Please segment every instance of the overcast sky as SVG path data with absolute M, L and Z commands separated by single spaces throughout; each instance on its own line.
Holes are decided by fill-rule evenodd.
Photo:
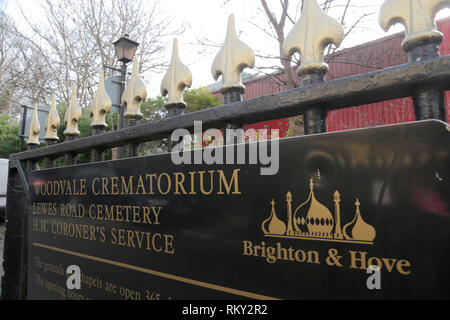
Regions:
M 256 54 L 267 55 L 277 55 L 278 45 L 276 41 L 255 26 L 268 26 L 264 14 L 258 11 L 260 0 L 253 0 L 161 0 L 161 8 L 170 15 L 174 17 L 177 23 L 188 23 L 189 27 L 184 35 L 178 39 L 181 60 L 189 67 L 193 75 L 193 87 L 206 86 L 214 81 L 211 74 L 211 66 L 214 58 L 219 48 L 212 46 L 200 46 L 198 40 L 205 41 L 211 44 L 222 44 L 225 38 L 228 17 L 232 12 L 235 16 L 237 31 L 241 39 L 254 50 Z M 387 34 L 380 28 L 378 22 L 378 11 L 384 0 L 354 0 L 353 2 L 361 7 L 351 9 L 349 22 L 366 13 L 376 13 L 364 19 L 359 28 L 355 29 L 349 37 L 345 39 L 341 47 L 350 47 L 404 30 L 402 26 L 398 25 L 394 27 Z M 149 96 L 155 96 L 159 94 L 159 89 L 164 73 L 151 77 L 143 75 L 146 83 Z M 38 19 L 40 14 L 35 1 L 25 0 L 9 0 L 13 3 L 26 3 L 25 9 Z M 277 60 L 266 60 L 256 57 L 256 65 L 270 65 L 279 64 Z M 268 4 L 272 7 L 275 13 L 279 15 L 280 0 L 268 0 Z M 339 7 L 330 13 L 333 17 L 338 18 L 343 7 Z M 445 9 L 439 13 L 438 18 L 449 16 L 450 10 Z M 288 20 L 285 35 L 291 29 L 293 24 Z M 171 52 L 167 52 L 168 62 L 170 59 Z M 298 19 L 299 15 L 291 17 L 294 20 Z M 348 0 L 342 0 L 344 4 Z M 298 1 L 290 1 L 294 3 Z

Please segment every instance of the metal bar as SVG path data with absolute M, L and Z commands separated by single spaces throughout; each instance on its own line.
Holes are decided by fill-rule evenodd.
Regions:
M 244 136 L 238 133 L 238 136 L 232 135 L 229 130 L 235 130 L 243 128 L 243 123 L 240 121 L 234 121 L 226 123 L 225 128 L 225 143 L 228 141 L 233 141 L 233 144 L 244 143 Z M 232 103 L 241 102 L 243 97 L 244 91 L 242 88 L 235 87 L 222 92 L 224 99 L 224 104 L 228 104 Z
M 38 111 L 42 111 L 46 113 L 50 112 L 49 111 L 48 109 L 43 109 L 39 107 L 37 109 Z M 25 105 L 20 105 L 23 107 L 27 109 L 34 109 L 34 107 Z
M 184 115 L 184 111 L 186 107 L 186 103 L 177 103 L 175 104 L 170 104 L 165 106 L 165 107 L 167 111 L 166 119 L 169 119 L 177 116 L 181 116 Z M 168 146 L 168 151 L 171 152 L 172 150 L 182 139 L 180 137 L 180 141 L 177 142 L 173 142 L 169 139 L 166 140 L 167 148 Z
M 104 149 L 100 148 L 93 148 L 91 151 L 91 162 L 97 162 L 104 161 L 105 159 L 104 153 Z M 104 126 L 95 126 L 92 128 L 93 134 L 93 136 L 104 134 L 106 129 Z
M 50 157 L 46 157 L 44 160 L 44 168 L 50 168 L 54 167 L 55 163 L 55 159 Z M 47 146 L 50 146 L 55 144 L 59 141 L 58 140 L 54 140 L 50 139 L 46 141 Z
M 22 162 L 15 160 L 17 161 L 11 161 L 11 168 L 13 168 L 17 169 L 18 174 L 26 196 L 27 200 L 30 200 L 30 196 L 29 191 L 28 181 L 26 177 L 25 171 L 21 163 Z
M 4 259 L 3 263 L 4 275 L 2 275 L 2 300 L 17 300 L 26 298 L 27 282 L 27 262 L 26 253 L 27 249 L 26 245 L 27 223 L 28 201 L 23 201 L 27 195 L 28 187 L 23 169 L 20 163 L 11 160 L 9 170 L 7 191 L 6 214 L 6 231 L 5 236 Z
M 446 122 L 445 99 L 444 90 L 438 86 L 434 85 L 430 85 L 428 86 L 420 86 L 413 95 L 413 98 L 415 117 L 416 120 L 436 119 Z
M 120 71 L 121 75 L 121 91 L 120 96 L 122 99 L 122 96 L 125 90 L 126 85 L 127 65 L 125 62 L 122 62 Z M 119 110 L 118 127 L 119 130 L 124 128 L 124 106 L 121 105 Z M 119 158 L 121 160 L 124 156 L 124 150 L 123 146 L 120 146 L 118 150 Z
M 192 130 L 194 121 L 203 121 L 203 129 L 224 127 L 228 123 L 234 121 L 241 121 L 245 123 L 253 123 L 303 114 L 307 109 L 321 104 L 327 111 L 405 97 L 413 95 L 418 85 L 438 85 L 444 90 L 450 90 L 450 56 L 446 56 L 417 63 L 398 66 L 361 75 L 334 80 L 310 86 L 220 106 L 157 121 L 96 136 L 87 137 L 71 142 L 66 142 L 36 150 L 13 154 L 10 159 L 22 160 L 52 156 L 56 157 L 68 152 L 85 152 L 96 147 L 110 148 L 120 146 L 132 142 L 138 143 L 167 138 L 176 128 L 184 128 Z
M 75 165 L 77 160 L 77 155 L 74 151 L 73 153 L 74 150 L 68 150 L 68 151 L 64 153 L 64 164 L 67 166 L 71 165 Z M 78 140 L 78 135 L 66 135 L 66 139 L 68 142 L 72 142 L 72 143 Z M 48 147 L 51 148 L 52 146 Z
M 19 134 L 19 136 L 21 139 L 21 147 L 20 149 L 21 153 L 24 149 L 24 145 L 25 129 L 26 122 L 27 108 L 25 105 L 24 105 L 22 105 L 24 108 L 22 122 L 21 130 L 21 134 Z
M 139 143 L 130 143 L 126 145 L 126 153 L 127 157 L 137 157 L 139 153 Z M 128 127 L 137 127 L 141 118 L 142 117 L 130 117 L 127 119 L 128 125 Z
M 30 159 L 26 161 L 26 172 L 28 173 L 32 171 L 37 169 L 37 159 Z M 27 147 L 29 152 L 30 151 L 35 150 L 39 148 L 39 145 L 31 144 L 30 143 Z
M 437 119 L 441 120 L 445 122 L 446 120 L 445 100 L 444 95 L 444 89 L 438 85 L 435 84 L 431 85 L 419 85 L 412 96 L 414 105 L 415 118 L 416 120 Z M 412 49 L 408 53 L 409 59 L 411 63 L 438 58 L 440 55 L 439 48 L 440 40 L 436 43 L 432 43 L 420 45 Z
M 304 131 L 305 135 L 321 133 L 327 132 L 327 112 L 325 108 L 321 105 L 317 105 L 307 109 L 303 114 L 304 120 Z M 319 84 L 325 82 L 325 72 L 318 72 L 314 73 L 307 73 L 301 76 L 301 82 L 303 87 Z

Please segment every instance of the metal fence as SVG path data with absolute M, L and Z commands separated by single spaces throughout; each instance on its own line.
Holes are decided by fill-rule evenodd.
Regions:
M 318 12 L 319 8 L 314 0 L 306 1 L 302 17 L 287 38 L 284 49 L 287 55 L 297 51 L 302 54 L 303 60 L 298 72 L 302 82 L 302 87 L 284 92 L 241 101 L 242 94 L 245 89 L 240 82 L 236 82 L 229 74 L 238 69 L 239 77 L 243 65 L 251 66 L 248 48 L 233 35 L 234 30 L 230 26 L 224 48 L 218 56 L 215 77 L 222 73 L 224 82 L 222 91 L 225 99 L 224 105 L 183 115 L 184 104 L 181 97 L 171 101 L 171 94 L 175 96 L 186 86 L 190 86 L 188 70 L 181 68 L 175 48 L 168 78 L 173 79 L 167 85 L 169 117 L 152 123 L 139 124 L 139 111 L 128 115 L 128 127 L 112 132 L 104 132 L 105 127 L 101 123 L 92 125 L 94 135 L 78 139 L 76 134 L 68 132 L 66 141 L 60 144 L 50 138 L 45 148 L 30 142 L 28 151 L 10 155 L 6 216 L 6 235 L 4 259 L 5 274 L 2 283 L 2 299 L 15 299 L 26 298 L 27 284 L 27 219 L 29 192 L 27 174 L 33 170 L 39 170 L 36 163 L 42 159 L 46 168 L 55 166 L 55 158 L 64 157 L 66 165 L 76 165 L 77 154 L 91 152 L 93 162 L 103 161 L 105 149 L 125 146 L 127 157 L 137 157 L 139 144 L 146 142 L 168 138 L 175 129 L 183 128 L 193 131 L 195 121 L 202 121 L 203 131 L 212 128 L 237 128 L 252 123 L 300 115 L 304 115 L 305 135 L 327 132 L 326 119 L 328 111 L 404 97 L 413 97 L 416 121 L 428 119 L 446 120 L 444 90 L 450 90 L 450 56 L 440 57 L 439 47 L 443 35 L 434 29 L 411 30 L 403 43 L 403 48 L 409 55 L 410 63 L 369 73 L 325 82 L 327 68 L 323 61 L 309 59 L 316 54 L 323 57 L 323 53 L 307 51 L 331 42 L 339 44 L 343 28 L 334 21 Z M 385 2 L 381 11 L 381 24 L 386 29 L 400 17 L 405 20 L 409 30 L 416 25 L 410 22 L 416 14 L 434 25 L 434 10 L 420 10 L 416 8 L 409 13 L 405 13 L 394 0 Z M 129 98 L 122 98 L 123 106 L 138 108 L 145 95 L 136 91 L 141 85 L 131 78 Z M 102 108 L 102 100 L 96 97 L 91 112 Z M 315 22 L 315 26 L 299 23 L 308 17 Z M 303 39 L 299 35 L 308 35 L 312 44 L 298 42 Z M 225 58 L 219 55 L 227 50 L 233 54 Z M 317 19 L 326 19 L 321 24 Z M 231 26 L 235 22 L 230 18 Z M 439 1 L 431 1 L 436 3 L 437 8 Z M 71 122 L 70 115 L 66 120 Z

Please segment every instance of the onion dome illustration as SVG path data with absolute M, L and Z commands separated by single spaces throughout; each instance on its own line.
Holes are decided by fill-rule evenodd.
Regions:
M 306 201 L 297 208 L 294 213 L 294 227 L 299 232 L 309 232 L 309 235 L 313 236 L 330 237 L 333 229 L 334 223 L 333 215 L 331 213 L 324 205 L 317 201 L 314 192 L 314 184 L 312 179 L 310 179 L 310 193 L 307 201 Z
M 309 196 L 306 201 L 297 207 L 294 212 L 293 217 L 293 223 L 295 231 L 297 235 L 301 235 L 309 232 L 308 227 L 306 222 L 307 216 L 308 211 L 306 210 L 306 206 L 311 200 L 311 194 L 310 192 Z
M 344 226 L 343 231 L 344 235 L 347 240 L 372 241 L 375 239 L 376 233 L 375 229 L 370 225 L 364 221 L 361 215 L 360 210 L 360 203 L 358 198 L 355 203 L 356 207 L 356 213 L 354 219 L 349 223 Z
M 264 233 L 264 234 L 283 235 L 285 234 L 286 230 L 286 224 L 278 218 L 275 212 L 275 202 L 273 199 L 271 202 L 272 207 L 270 217 L 267 219 L 263 221 L 262 226 L 261 226 Z

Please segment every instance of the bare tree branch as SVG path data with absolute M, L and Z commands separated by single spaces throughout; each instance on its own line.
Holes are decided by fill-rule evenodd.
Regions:
M 130 1 L 126 0 L 44 0 L 42 4 L 43 17 L 39 22 L 32 21 L 30 12 L 20 7 L 22 22 L 19 27 L 13 23 L 9 22 L 9 36 L 15 43 L 16 60 L 20 61 L 18 69 L 27 71 L 14 86 L 15 95 L 46 103 L 50 101 L 52 93 L 56 95 L 58 101 L 67 103 L 70 98 L 72 85 L 76 85 L 78 97 L 82 106 L 87 107 L 92 99 L 102 70 L 107 78 L 115 72 L 104 68 L 105 65 L 117 68 L 119 63 L 116 58 L 113 42 L 126 33 L 141 44 L 137 53 L 142 73 L 154 74 L 162 71 L 169 61 L 165 49 L 170 48 L 172 37 L 183 33 L 185 26 L 176 23 L 162 11 L 159 1 L 154 1 L 149 5 L 143 0 Z M 8 71 L 9 76 L 13 75 L 12 71 Z

